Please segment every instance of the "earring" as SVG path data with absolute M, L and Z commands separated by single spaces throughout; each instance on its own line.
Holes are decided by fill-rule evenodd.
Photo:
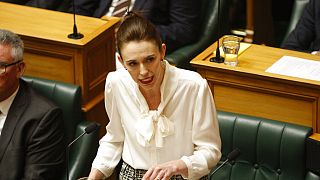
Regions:
M 161 65 L 164 69 L 166 65 L 166 64 L 164 60 L 162 58 L 161 63 Z

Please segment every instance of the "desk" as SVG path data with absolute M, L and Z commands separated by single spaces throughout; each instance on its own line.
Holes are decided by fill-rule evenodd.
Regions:
M 73 15 L 71 14 L 24 6 L 0 2 L 0 26 L 1 28 L 10 30 L 20 35 L 25 45 L 24 61 L 26 62 L 27 66 L 25 74 L 28 75 L 66 82 L 82 86 L 83 108 L 88 119 L 97 121 L 103 125 L 107 124 L 107 116 L 104 109 L 103 95 L 104 89 L 104 83 L 106 76 L 109 71 L 115 70 L 115 44 L 114 29 L 120 18 L 111 18 L 107 20 L 82 16 L 76 16 L 78 31 L 84 34 L 84 38 L 79 40 L 75 40 L 67 38 L 68 34 L 72 33 L 73 25 Z
M 261 117 L 313 127 L 314 132 L 320 132 L 319 122 L 320 124 L 320 81 L 315 81 L 269 73 L 264 71 L 284 55 L 299 57 L 314 60 L 320 60 L 319 56 L 298 52 L 253 44 L 239 56 L 239 60 L 238 67 L 232 67 L 221 64 L 213 63 L 209 61 L 210 57 L 216 48 L 216 43 L 208 48 L 192 60 L 191 63 L 203 77 L 207 79 L 210 87 L 214 96 L 217 109 L 225 111 L 233 112 Z

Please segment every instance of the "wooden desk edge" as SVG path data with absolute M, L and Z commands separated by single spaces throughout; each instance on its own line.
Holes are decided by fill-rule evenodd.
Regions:
M 284 80 L 285 80 L 292 83 L 300 83 L 301 85 L 310 86 L 318 86 L 320 89 L 320 85 L 319 81 L 301 78 L 282 75 L 280 74 L 271 73 L 259 70 L 254 70 L 250 69 L 250 70 L 245 67 L 239 67 L 235 68 L 226 66 L 223 66 L 218 63 L 209 62 L 208 59 L 213 53 L 213 52 L 216 48 L 216 46 L 217 42 L 215 42 L 190 61 L 190 63 L 193 67 L 197 69 L 202 68 L 210 70 L 212 68 L 217 68 L 223 70 L 230 70 L 245 73 L 252 75 L 255 75 L 262 76 L 265 78 L 271 78 L 275 80 L 276 83 L 279 79 Z M 266 48 L 275 50 L 280 49 L 282 50 L 280 51 L 287 51 L 288 55 L 291 57 L 290 53 L 295 53 L 291 56 L 297 57 L 299 57 L 300 56 L 295 56 L 295 54 L 307 54 L 307 53 L 295 51 L 284 49 L 274 47 L 258 45 L 256 44 L 252 44 L 242 52 L 242 54 L 246 53 L 247 50 L 261 46 Z M 317 56 L 312 55 L 305 59 L 313 60 L 317 60 Z
M 313 134 L 309 136 L 309 138 L 317 141 L 320 141 L 320 134 L 318 133 L 313 133 Z
M 121 19 L 121 18 L 109 16 L 102 16 L 100 19 L 107 21 L 112 21 L 110 20 L 115 21 L 113 20 L 120 21 Z

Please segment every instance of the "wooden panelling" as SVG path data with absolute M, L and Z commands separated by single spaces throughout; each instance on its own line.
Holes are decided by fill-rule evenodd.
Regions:
M 48 79 L 54 79 L 60 81 L 71 83 L 75 84 L 74 73 L 74 60 L 72 56 L 57 57 L 56 54 L 52 54 L 51 52 L 44 53 L 45 51 L 34 50 L 30 51 L 26 48 L 26 50 L 24 56 L 24 60 L 27 65 L 25 74 L 28 75 L 45 78 Z
M 213 86 L 214 90 L 214 98 L 216 105 L 218 109 L 226 111 L 239 113 L 244 114 L 249 114 L 254 116 L 267 118 L 270 119 L 274 119 L 312 127 L 312 122 L 316 120 L 315 117 L 314 105 L 316 105 L 316 99 L 314 98 L 300 97 L 299 95 L 295 96 L 293 95 L 289 96 L 280 92 L 277 92 L 252 88 L 237 86 L 230 86 L 230 84 L 217 84 Z

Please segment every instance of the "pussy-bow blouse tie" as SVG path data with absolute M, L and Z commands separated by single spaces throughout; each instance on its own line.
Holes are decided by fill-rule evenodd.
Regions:
M 173 134 L 174 132 L 174 123 L 170 121 L 167 117 L 161 114 L 160 115 L 158 111 L 150 111 L 147 113 L 143 113 L 141 117 L 136 124 L 135 129 L 136 127 L 136 137 L 139 144 L 145 147 L 146 147 L 150 146 L 153 139 L 154 139 L 156 147 L 159 148 L 163 147 L 164 139 L 166 137 Z

